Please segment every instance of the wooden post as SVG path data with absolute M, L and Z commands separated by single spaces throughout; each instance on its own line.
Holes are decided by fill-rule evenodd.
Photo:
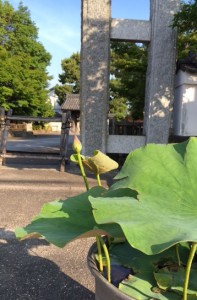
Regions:
M 2 152 L 3 136 L 3 132 L 5 125 L 5 112 L 4 108 L 0 108 L 0 136 L 1 140 L 0 147 L 0 166 L 2 166 L 3 162 Z
M 1 144 L 1 156 L 2 154 L 1 164 L 4 165 L 5 163 L 5 157 L 6 151 L 7 141 L 10 125 L 10 119 L 8 117 L 11 117 L 12 115 L 12 109 L 9 109 L 7 113 L 7 117 L 5 116 L 4 117 L 4 122 L 2 131 Z M 3 115 L 2 116 L 3 118 Z
M 70 111 L 66 113 L 64 112 L 62 115 L 62 123 L 61 130 L 60 147 L 60 166 L 59 170 L 60 172 L 64 172 L 65 171 L 66 157 L 68 148 L 69 136 L 70 125 L 71 119 L 71 115 Z
M 5 122 L 5 112 L 4 108 L 0 107 L 0 137 L 2 137 L 2 133 L 4 128 Z

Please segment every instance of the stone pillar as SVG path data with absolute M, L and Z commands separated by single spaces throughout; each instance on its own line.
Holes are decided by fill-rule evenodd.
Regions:
M 83 153 L 86 155 L 91 155 L 96 148 L 106 153 L 107 125 L 107 120 L 109 93 L 109 65 L 110 43 L 110 0 L 82 0 L 81 47 L 81 74 L 80 107 L 81 113 L 80 117 L 81 127 L 81 139 L 83 146 Z
M 173 101 L 174 76 L 175 74 L 176 30 L 173 30 L 170 26 L 172 23 L 173 16 L 179 8 L 180 2 L 179 0 L 151 0 L 151 5 L 150 9 L 151 13 L 151 40 L 149 46 L 149 51 L 146 88 L 144 131 L 146 138 L 146 143 L 168 143 L 169 130 L 171 119 L 171 113 Z

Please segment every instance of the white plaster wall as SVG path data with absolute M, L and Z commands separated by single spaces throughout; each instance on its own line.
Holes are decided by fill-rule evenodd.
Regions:
M 176 76 L 175 87 L 175 97 L 173 115 L 173 122 L 174 134 L 180 136 L 197 136 L 197 74 L 191 74 L 184 72 L 180 70 Z
M 47 124 L 52 128 L 50 129 L 54 132 L 58 131 L 59 133 L 61 131 L 61 127 L 62 123 L 60 122 L 51 122 Z
M 49 94 L 49 100 L 51 103 L 52 107 L 54 111 L 58 111 L 58 113 L 61 109 L 60 105 L 58 104 L 58 100 L 59 100 L 57 95 L 55 93 L 53 89 Z

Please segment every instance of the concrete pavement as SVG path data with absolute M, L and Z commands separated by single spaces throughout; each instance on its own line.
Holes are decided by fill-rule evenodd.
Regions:
M 94 243 L 95 239 L 81 240 L 74 241 L 61 250 L 41 239 L 31 239 L 23 241 L 16 240 L 14 233 L 15 228 L 27 225 L 36 214 L 39 213 L 41 207 L 44 203 L 58 199 L 65 199 L 86 190 L 85 189 L 78 167 L 72 163 L 66 165 L 66 172 L 58 172 L 58 160 L 51 160 L 15 158 L 6 158 L 6 166 L 0 167 L 0 300 L 86 300 L 95 298 L 94 291 L 94 279 L 87 268 L 86 257 L 90 246 Z M 54 135 L 45 137 L 41 136 L 26 139 L 16 138 L 9 139 L 8 144 L 8 149 L 14 151 L 26 150 L 40 152 L 54 152 L 58 151 L 59 143 L 59 137 Z M 117 171 L 103 177 L 102 183 L 105 187 L 110 184 Z M 89 173 L 88 178 L 91 187 L 97 184 L 95 179 Z M 68 158 L 72 151 L 71 147 L 72 137 L 70 137 L 68 153 Z
M 17 241 L 14 235 L 14 229 L 18 226 L 23 226 L 29 223 L 33 216 L 37 214 L 44 203 L 56 199 L 65 199 L 80 192 L 85 191 L 84 185 L 77 166 L 71 164 L 67 166 L 67 172 L 60 173 L 55 169 L 53 165 L 47 165 L 48 169 L 39 166 L 31 168 L 27 164 L 19 163 L 14 166 L 8 164 L 0 169 L 0 276 L 0 300 L 73 300 L 77 299 L 83 300 L 94 299 L 94 279 L 87 268 L 86 261 L 87 252 L 94 239 L 74 241 L 62 249 L 56 247 L 49 244 L 43 240 L 32 239 L 24 241 Z M 111 179 L 114 173 L 103 178 L 102 184 L 107 186 Z M 89 175 L 89 181 L 91 186 L 96 184 L 95 180 Z
M 9 137 L 7 143 L 7 150 L 10 151 L 19 151 L 40 152 L 45 153 L 49 152 L 58 153 L 60 148 L 60 133 L 55 133 L 57 134 L 45 134 L 47 135 L 41 134 L 37 135 L 33 135 L 29 137 Z M 69 136 L 69 148 L 71 148 L 72 141 L 73 139 L 73 135 Z
M 76 241 L 70 244 L 63 249 L 50 245 L 46 241 L 33 239 L 21 242 L 17 241 L 14 235 L 14 229 L 18 226 L 25 226 L 39 211 L 41 206 L 46 202 L 56 199 L 64 199 L 68 197 L 84 190 L 82 181 L 78 174 L 68 173 L 63 173 L 53 170 L 35 169 L 33 170 L 21 167 L 17 169 L 3 167 L 0 171 L 0 271 L 0 300 L 25 300 L 29 299 L 34 300 L 84 299 L 94 299 L 94 280 L 87 269 L 86 262 L 87 251 L 93 240 L 86 240 Z

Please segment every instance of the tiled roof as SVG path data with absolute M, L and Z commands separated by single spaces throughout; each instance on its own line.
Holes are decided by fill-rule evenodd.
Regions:
M 61 106 L 61 109 L 64 110 L 68 110 L 73 111 L 80 110 L 80 105 L 79 94 L 67 94 L 66 96 L 66 100 L 64 102 Z

